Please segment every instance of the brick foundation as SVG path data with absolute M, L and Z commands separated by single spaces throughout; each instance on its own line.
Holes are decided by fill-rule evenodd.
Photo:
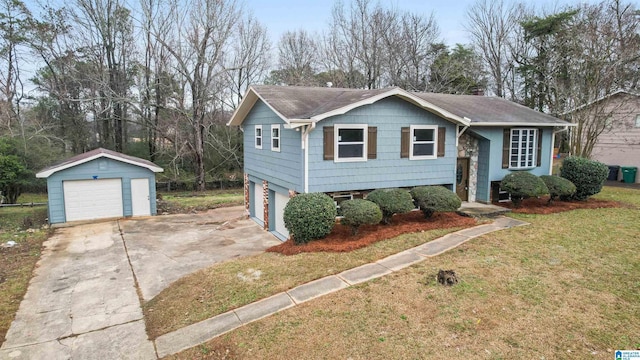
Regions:
M 265 180 L 263 180 L 263 194 L 264 216 L 264 227 L 263 225 L 264 230 L 269 230 L 269 191 L 268 182 Z
M 250 213 L 250 193 L 249 186 L 250 182 L 249 181 L 249 177 L 247 173 L 244 173 L 244 204 L 247 215 Z

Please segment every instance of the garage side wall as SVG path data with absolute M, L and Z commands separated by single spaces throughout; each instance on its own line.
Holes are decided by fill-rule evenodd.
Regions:
M 149 179 L 149 194 L 151 209 L 151 214 L 155 215 L 157 211 L 156 204 L 155 173 L 143 167 L 133 165 L 107 158 L 99 158 L 94 160 L 54 173 L 47 180 L 49 208 L 49 222 L 52 224 L 66 222 L 63 188 L 63 181 L 101 179 L 122 179 L 122 188 L 123 212 L 124 216 L 132 216 L 131 182 L 131 179 L 138 178 L 145 178 Z

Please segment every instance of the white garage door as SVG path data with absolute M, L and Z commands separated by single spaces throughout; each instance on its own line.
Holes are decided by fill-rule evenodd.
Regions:
M 123 217 L 122 185 L 121 179 L 101 179 L 97 180 L 87 180 L 63 181 L 63 187 L 65 207 L 66 221 L 86 220 L 103 218 L 118 217 Z
M 261 221 L 264 221 L 264 210 L 263 189 L 262 184 L 256 183 L 254 185 L 254 207 L 253 205 L 254 212 L 254 216 Z
M 285 195 L 279 193 L 275 193 L 275 231 L 282 235 L 288 239 L 289 235 L 284 223 L 284 210 L 289 200 L 289 197 Z

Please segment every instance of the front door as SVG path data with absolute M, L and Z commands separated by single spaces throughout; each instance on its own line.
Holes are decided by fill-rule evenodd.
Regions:
M 149 179 L 147 178 L 138 178 L 134 179 L 131 179 L 131 186 L 132 208 L 132 216 L 147 216 L 151 214 L 150 198 Z
M 468 201 L 469 177 L 469 157 L 465 158 L 457 158 L 456 183 L 456 193 L 462 201 Z

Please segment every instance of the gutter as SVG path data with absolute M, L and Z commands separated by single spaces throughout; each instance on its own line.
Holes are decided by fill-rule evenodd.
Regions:
M 304 194 L 309 192 L 308 182 L 309 178 L 309 171 L 308 167 L 309 163 L 309 155 L 308 151 L 309 151 L 308 145 L 309 139 L 309 134 L 312 130 L 316 128 L 316 122 L 306 123 L 308 124 L 301 125 L 303 129 L 301 135 L 301 147 L 303 151 L 304 155 L 303 165 L 304 171 L 304 178 L 303 180 L 304 184 L 303 189 L 304 187 Z

